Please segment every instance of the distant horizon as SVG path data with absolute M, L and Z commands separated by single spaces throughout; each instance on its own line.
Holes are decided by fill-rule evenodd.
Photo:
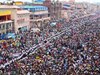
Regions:
M 100 0 L 97 1 L 97 0 L 75 0 L 75 2 L 88 2 L 88 3 L 100 3 Z M 32 2 L 32 0 L 12 0 L 12 1 Z M 4 2 L 8 0 L 0 0 L 0 2 Z M 65 1 L 68 2 L 69 0 L 59 0 L 59 1 Z M 39 0 L 38 1 L 39 1 Z M 41 1 L 41 0 L 40 0 Z

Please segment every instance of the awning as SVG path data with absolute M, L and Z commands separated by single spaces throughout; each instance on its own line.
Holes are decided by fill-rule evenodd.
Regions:
M 57 22 L 53 22 L 49 25 L 53 26 L 56 26 Z
M 8 38 L 16 39 L 14 38 L 16 37 L 15 33 L 9 33 L 5 36 Z

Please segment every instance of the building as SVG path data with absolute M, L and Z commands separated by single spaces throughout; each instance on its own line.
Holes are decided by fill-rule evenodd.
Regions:
M 61 17 L 62 4 L 57 0 L 58 1 L 52 0 L 54 1 L 49 0 L 45 0 L 43 4 L 45 6 L 47 6 L 50 14 L 51 19 L 54 20 L 60 19 Z
M 20 1 L 16 1 L 12 3 L 14 4 L 12 5 L 19 5 L 17 6 L 22 5 L 24 4 L 24 3 Z
M 15 27 L 15 31 L 18 32 L 19 30 L 22 31 L 26 31 L 30 29 L 30 12 L 26 10 L 18 10 L 16 16 L 17 17 L 13 20 L 17 20 L 16 21 L 15 25 L 16 23 Z
M 26 10 L 22 10 L 20 7 L 11 5 L 2 5 L 1 4 L 0 9 L 5 10 L 3 11 L 9 10 L 11 14 L 11 23 L 13 21 L 14 26 L 13 27 L 14 32 L 16 33 L 20 30 L 25 31 L 23 30 L 28 30 L 30 26 L 30 20 L 29 22 L 30 16 L 30 12 Z
M 61 18 L 61 12 L 62 6 L 61 2 L 58 1 L 60 0 L 31 0 L 33 1 L 33 5 L 39 5 L 37 6 L 41 5 L 39 6 L 44 6 L 48 7 L 48 11 L 50 15 L 51 19 L 52 20 L 56 20 Z
M 23 8 L 25 10 L 29 10 L 31 13 L 30 18 L 30 22 L 31 28 L 36 27 L 41 27 L 46 24 L 46 23 L 50 21 L 50 17 L 48 12 L 48 8 L 44 6 L 23 6 L 20 8 Z
M 1 8 L 0 13 L 0 35 L 4 34 L 15 31 L 13 29 L 13 27 L 14 25 L 12 20 L 11 19 L 11 11 L 7 9 L 8 10 L 2 10 Z
M 54 2 L 51 4 L 51 13 L 50 13 L 53 20 L 60 19 L 61 19 L 61 16 L 62 4 L 58 1 Z
M 71 2 L 69 2 L 63 1 L 62 4 L 62 8 L 61 12 L 62 18 L 63 18 L 68 22 L 70 20 L 70 16 L 72 13 L 71 14 L 72 9 L 72 5 Z

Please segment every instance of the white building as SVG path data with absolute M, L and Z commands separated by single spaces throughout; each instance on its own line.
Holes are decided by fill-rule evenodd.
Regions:
M 30 12 L 26 10 L 18 10 L 16 15 L 17 15 L 15 19 L 16 20 L 15 27 L 15 31 L 18 32 L 18 30 L 25 31 L 29 29 L 30 27 Z
M 11 5 L 2 5 L 1 4 L 0 9 L 4 10 L 8 10 L 11 11 L 11 19 L 14 23 L 14 30 L 16 34 L 19 30 L 19 29 L 23 31 L 26 30 L 28 30 L 30 26 L 30 20 L 29 22 L 30 16 L 30 12 L 27 10 L 22 10 L 20 7 Z
M 22 6 L 21 8 L 25 10 L 29 10 L 31 12 L 30 17 L 30 22 L 31 28 L 37 27 L 41 28 L 39 27 L 42 27 L 47 24 L 50 20 L 50 16 L 48 10 L 48 8 L 44 6 Z

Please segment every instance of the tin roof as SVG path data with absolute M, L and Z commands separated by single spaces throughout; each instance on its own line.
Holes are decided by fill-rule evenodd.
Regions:
M 31 13 L 27 10 L 19 10 L 18 9 L 17 14 L 20 14 Z
M 22 8 L 33 12 L 36 11 L 48 10 L 49 9 L 45 6 L 19 6 Z

